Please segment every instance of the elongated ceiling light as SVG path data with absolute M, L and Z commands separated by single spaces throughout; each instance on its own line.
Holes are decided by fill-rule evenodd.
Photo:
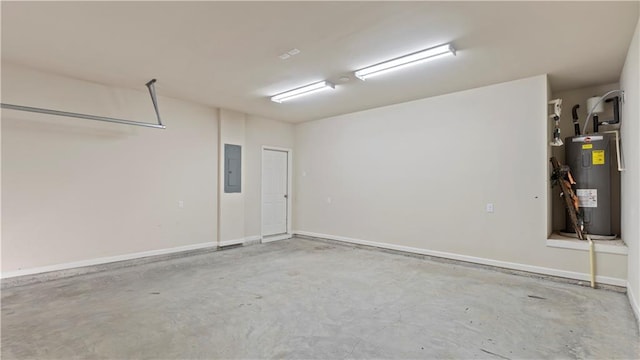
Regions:
M 394 70 L 398 70 L 407 66 L 420 63 L 440 57 L 448 55 L 455 55 L 456 51 L 451 44 L 445 44 L 416 52 L 384 62 L 358 70 L 354 72 L 355 76 L 362 80 Z
M 322 81 L 315 83 L 281 93 L 271 97 L 271 100 L 275 102 L 280 103 L 302 96 L 314 93 L 320 91 L 328 89 L 334 89 L 334 84 L 326 81 Z

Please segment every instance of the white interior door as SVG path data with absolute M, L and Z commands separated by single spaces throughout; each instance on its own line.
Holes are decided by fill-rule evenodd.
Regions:
M 287 233 L 288 195 L 288 153 L 283 151 L 263 149 L 263 164 L 262 185 L 263 189 L 262 220 L 262 228 L 263 236 L 269 236 Z

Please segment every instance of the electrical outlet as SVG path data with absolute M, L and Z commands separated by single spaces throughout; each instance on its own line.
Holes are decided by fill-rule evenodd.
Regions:
M 492 203 L 487 203 L 486 206 L 486 212 L 491 213 L 495 212 L 494 211 L 494 204 Z

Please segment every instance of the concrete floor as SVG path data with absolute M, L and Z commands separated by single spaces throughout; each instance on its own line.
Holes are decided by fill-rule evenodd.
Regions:
M 541 358 L 640 358 L 639 336 L 634 317 L 624 294 L 503 273 L 469 266 L 437 262 L 374 250 L 301 239 L 293 239 L 261 245 L 233 249 L 7 289 L 2 292 L 2 358 L 164 358 L 323 358 L 465 358 L 508 359 Z

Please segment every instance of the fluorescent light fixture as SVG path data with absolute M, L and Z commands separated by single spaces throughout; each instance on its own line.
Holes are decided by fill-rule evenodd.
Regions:
M 334 84 L 326 81 L 322 81 L 308 85 L 295 89 L 281 93 L 271 97 L 271 100 L 275 102 L 280 103 L 305 95 L 311 94 L 323 90 L 330 89 L 334 89 Z
M 444 45 L 438 46 L 423 50 L 400 57 L 384 62 L 358 70 L 354 72 L 355 76 L 362 80 L 394 70 L 398 70 L 407 66 L 420 63 L 440 57 L 448 55 L 454 55 L 457 53 L 450 43 Z

